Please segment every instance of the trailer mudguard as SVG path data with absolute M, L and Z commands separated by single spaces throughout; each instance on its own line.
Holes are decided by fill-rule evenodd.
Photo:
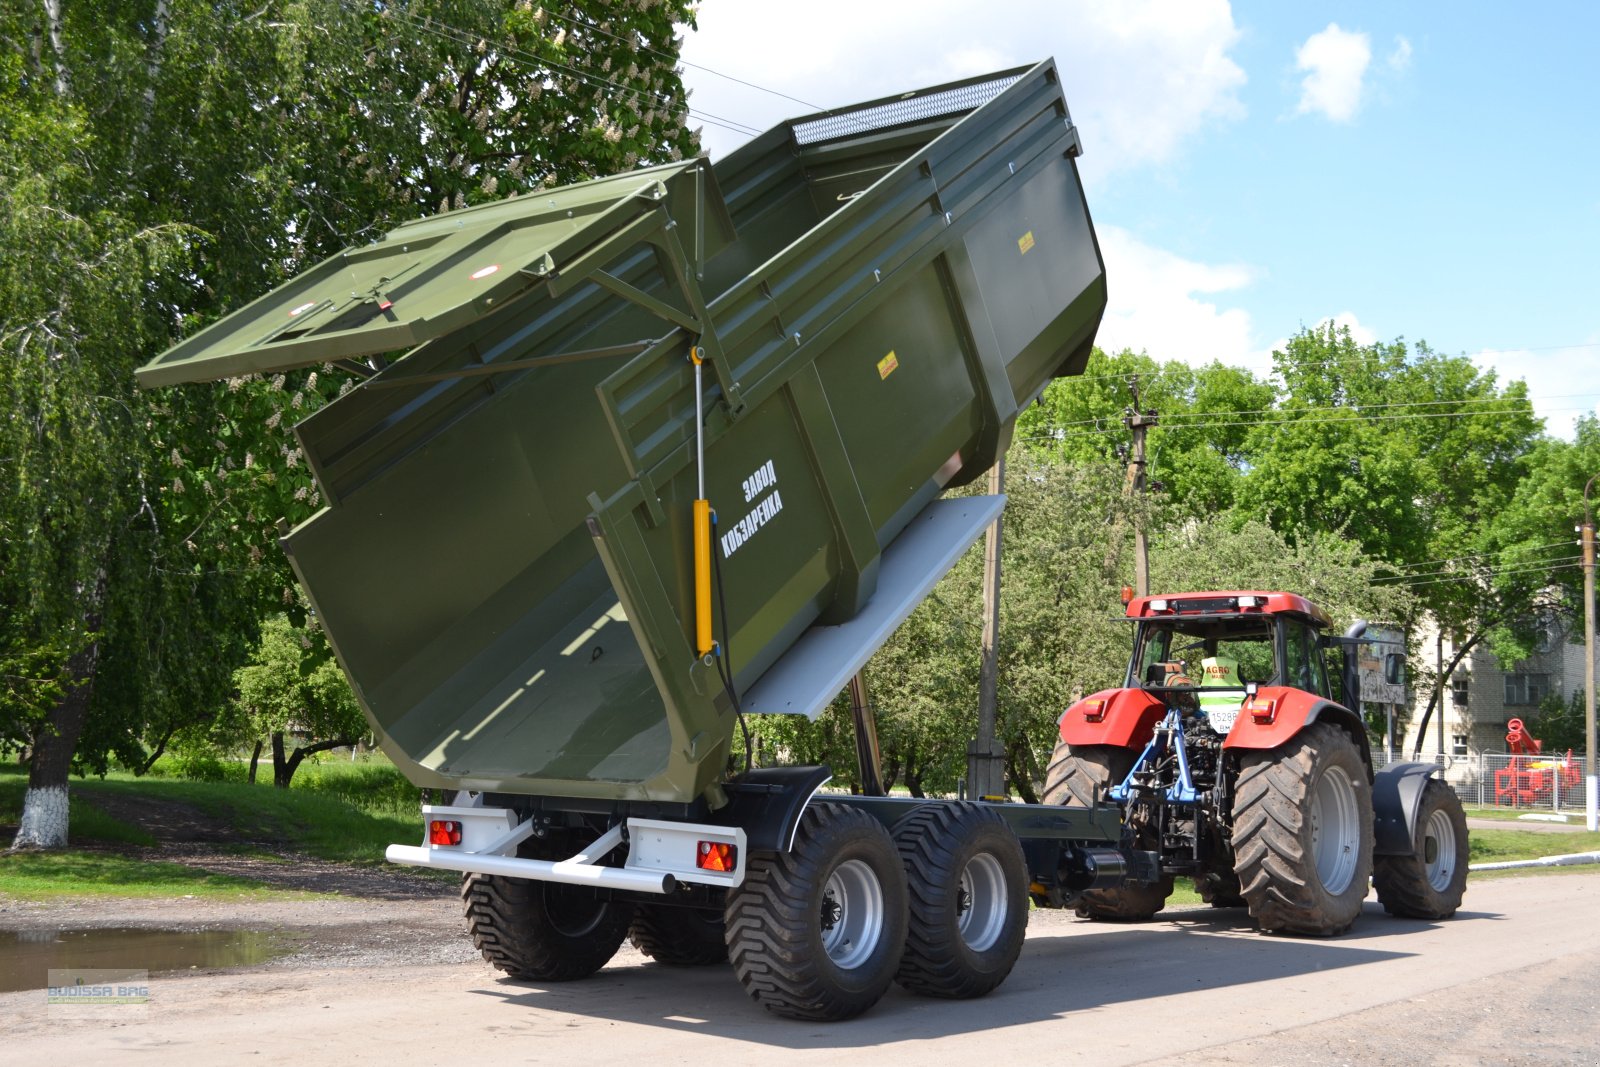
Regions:
M 710 822 L 744 829 L 750 850 L 786 852 L 791 848 L 798 823 L 809 802 L 832 777 L 831 767 L 824 765 L 763 768 L 752 769 L 726 783 L 722 786 L 728 797 L 728 804 L 713 813 Z
M 1371 768 L 1370 747 L 1359 717 L 1348 708 L 1304 690 L 1283 686 L 1261 687 L 1253 698 L 1247 699 L 1223 746 L 1225 750 L 1258 750 L 1275 748 L 1287 742 L 1314 721 L 1331 721 L 1345 729 L 1358 744 L 1365 764 Z
M 1375 824 L 1374 855 L 1411 856 L 1414 851 L 1416 821 L 1421 797 L 1426 785 L 1438 769 L 1434 764 L 1408 762 L 1392 764 L 1376 774 L 1373 789 Z
M 1156 725 L 1165 716 L 1166 706 L 1155 695 L 1140 689 L 1125 688 L 1100 691 L 1076 702 L 1061 716 L 1059 727 L 1061 740 L 1072 746 L 1105 745 L 1128 748 L 1140 748 L 1149 741 Z

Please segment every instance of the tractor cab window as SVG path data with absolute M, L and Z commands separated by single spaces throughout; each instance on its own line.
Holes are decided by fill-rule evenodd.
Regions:
M 1286 676 L 1283 684 L 1321 695 L 1329 695 L 1329 690 L 1326 672 L 1315 632 L 1310 626 L 1293 619 L 1286 619 L 1284 623 Z
M 1168 623 L 1148 623 L 1143 626 L 1133 664 L 1134 674 L 1131 684 L 1149 687 L 1201 687 L 1207 662 L 1226 665 L 1231 688 L 1242 689 L 1247 682 L 1269 684 L 1279 676 L 1271 621 L 1259 617 L 1218 619 L 1214 616 L 1208 619 L 1178 620 Z

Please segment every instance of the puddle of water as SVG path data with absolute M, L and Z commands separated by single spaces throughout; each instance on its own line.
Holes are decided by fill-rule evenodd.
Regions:
M 281 932 L 254 930 L 223 930 L 187 932 L 141 928 L 97 928 L 0 931 L 0 993 L 46 988 L 48 969 L 116 968 L 145 970 L 153 974 L 203 968 L 243 967 L 263 963 L 293 952 L 295 937 Z

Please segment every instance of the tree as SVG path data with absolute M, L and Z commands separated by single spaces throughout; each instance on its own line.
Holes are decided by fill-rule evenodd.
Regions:
M 369 729 L 348 682 L 332 655 L 320 627 L 295 627 L 285 615 L 270 618 L 262 627 L 261 638 L 248 664 L 233 673 L 238 692 L 237 705 L 251 735 L 270 738 L 275 786 L 286 789 L 304 759 L 319 752 L 355 745 Z
M 361 5 L 332 0 L 273 0 L 249 4 L 149 0 L 107 6 L 67 0 L 0 9 L 0 339 L 0 392 L 8 412 L 0 495 L 0 670 L 0 744 L 30 752 L 30 785 L 19 845 L 64 845 L 68 768 L 103 769 L 112 755 L 139 767 L 186 723 L 216 713 L 263 615 L 292 601 L 289 571 L 272 545 L 274 521 L 304 519 L 319 503 L 300 454 L 277 427 L 335 397 L 345 384 L 327 369 L 146 395 L 133 390 L 132 369 L 176 340 L 313 261 L 401 219 L 695 151 L 676 70 L 675 24 L 693 21 L 685 2 L 579 2 L 559 16 L 513 0 L 422 0 L 404 5 Z

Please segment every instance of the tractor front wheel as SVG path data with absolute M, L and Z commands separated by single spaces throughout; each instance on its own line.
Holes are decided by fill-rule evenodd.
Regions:
M 1344 932 L 1355 921 L 1367 894 L 1372 870 L 1373 814 L 1370 782 L 1361 755 L 1350 735 L 1334 724 L 1313 723 L 1288 742 L 1274 749 L 1243 755 L 1233 801 L 1235 870 L 1250 913 L 1263 931 L 1312 936 L 1332 936 Z
M 1390 915 L 1439 921 L 1452 916 L 1460 906 L 1466 888 L 1469 850 L 1466 817 L 1459 799 L 1446 783 L 1433 778 L 1426 783 L 1419 803 L 1412 855 L 1380 856 L 1375 861 L 1373 879 L 1379 901 Z

